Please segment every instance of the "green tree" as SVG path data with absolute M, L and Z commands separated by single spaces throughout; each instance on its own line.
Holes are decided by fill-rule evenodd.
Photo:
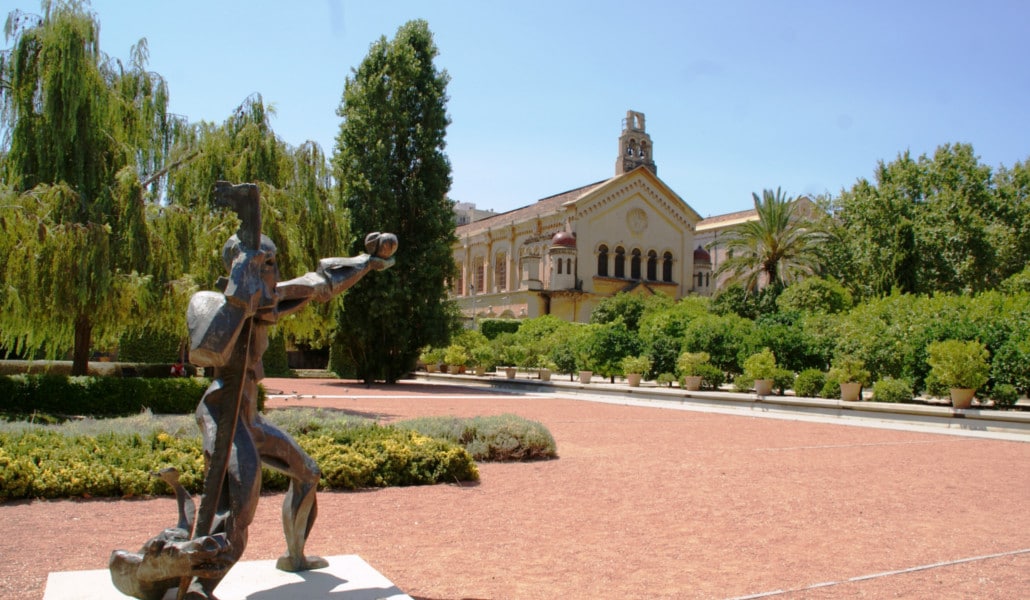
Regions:
M 923 155 L 915 160 L 907 151 L 889 163 L 879 162 L 873 182 L 863 179 L 833 202 L 825 226 L 829 234 L 823 253 L 847 259 L 830 261 L 827 271 L 860 297 L 881 296 L 897 291 L 903 293 L 973 293 L 996 288 L 1004 279 L 1020 271 L 1030 258 L 1030 175 L 1022 162 L 1010 170 L 1001 167 L 996 177 L 988 166 L 982 165 L 969 144 L 947 144 L 936 149 L 932 156 Z
M 646 296 L 621 292 L 602 299 L 593 310 L 590 317 L 590 323 L 604 324 L 612 322 L 618 318 L 622 318 L 628 329 L 634 332 L 638 330 L 640 320 L 647 312 L 660 310 L 674 304 L 668 296 L 661 294 Z
M 151 277 L 153 240 L 146 218 L 145 192 L 158 190 L 161 168 L 180 124 L 167 114 L 168 87 L 160 76 L 146 69 L 147 49 L 144 39 L 132 48 L 129 65 L 111 59 L 99 49 L 99 22 L 77 2 L 46 2 L 42 18 L 14 11 L 5 26 L 12 48 L 0 58 L 0 88 L 2 177 L 10 186 L 0 219 L 7 245 L 0 261 L 4 290 L 0 292 L 0 334 L 9 350 L 30 352 L 43 348 L 51 358 L 73 348 L 73 374 L 85 374 L 93 342 L 112 343 L 127 321 L 146 320 L 154 299 L 162 297 L 161 282 Z
M 610 377 L 612 384 L 616 375 L 622 374 L 622 361 L 625 357 L 638 354 L 640 347 L 639 340 L 634 332 L 630 331 L 620 317 L 611 322 L 603 324 L 589 324 L 583 336 L 578 339 L 579 349 L 583 356 L 587 357 L 586 364 L 589 370 L 604 377 Z
M 764 189 L 761 197 L 753 193 L 753 200 L 758 219 L 741 223 L 729 229 L 722 241 L 729 257 L 717 268 L 716 275 L 730 273 L 728 284 L 741 283 L 748 293 L 769 285 L 784 285 L 815 273 L 818 267 L 818 258 L 815 252 L 815 243 L 821 235 L 805 217 L 797 211 L 796 199 L 786 196 L 779 188 L 775 191 Z
M 812 277 L 787 287 L 776 300 L 777 307 L 782 311 L 796 311 L 804 313 L 819 313 L 834 314 L 844 312 L 852 307 L 853 301 L 851 293 L 834 280 L 817 277 Z
M 338 316 L 336 347 L 346 355 L 357 376 L 367 382 L 380 379 L 393 383 L 414 366 L 420 347 L 445 344 L 453 328 L 453 311 L 447 309 L 447 282 L 457 275 L 450 248 L 455 239 L 452 204 L 446 195 L 450 185 L 450 164 L 443 151 L 448 117 L 445 110 L 448 75 L 433 65 L 438 51 L 426 21 L 413 20 L 400 27 L 392 42 L 383 37 L 371 46 L 368 54 L 346 84 L 338 114 L 343 118 L 337 138 L 333 166 L 343 205 L 350 210 L 352 230 L 362 234 L 369 231 L 389 231 L 398 234 L 399 242 L 395 266 L 347 292 L 343 310 Z
M 168 276 L 179 279 L 191 290 L 208 288 L 226 271 L 221 259 L 221 247 L 236 229 L 236 215 L 212 205 L 214 183 L 219 180 L 259 183 L 261 189 L 264 232 L 275 242 L 280 271 L 284 278 L 291 278 L 315 269 L 320 258 L 343 255 L 347 252 L 348 232 L 347 212 L 332 193 L 331 176 L 328 162 L 320 147 L 312 141 L 293 148 L 276 135 L 269 122 L 273 113 L 256 93 L 242 102 L 222 124 L 203 122 L 192 125 L 181 143 L 179 154 L 190 157 L 170 172 L 168 180 L 168 202 L 154 222 L 161 230 L 161 238 L 177 241 L 169 246 L 179 270 Z M 294 345 L 300 344 L 320 348 L 331 342 L 334 309 L 341 301 L 335 300 L 327 304 L 315 303 L 280 323 L 277 329 Z M 182 332 L 185 303 L 171 312 L 181 321 L 169 326 Z

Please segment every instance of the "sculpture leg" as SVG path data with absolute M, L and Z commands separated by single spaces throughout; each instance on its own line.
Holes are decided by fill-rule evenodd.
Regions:
M 304 452 L 292 438 L 259 416 L 256 425 L 260 432 L 257 436 L 259 452 L 265 464 L 286 474 L 291 480 L 283 503 L 282 518 L 287 550 L 277 561 L 277 569 L 292 572 L 323 568 L 329 565 L 322 557 L 304 555 L 305 545 L 317 515 L 317 487 L 321 474 L 314 460 Z
M 212 500 L 206 497 L 201 499 L 201 511 L 214 511 L 210 534 L 224 534 L 227 542 L 226 558 L 233 564 L 242 556 L 247 544 L 249 526 L 253 520 L 259 498 L 261 481 L 260 456 L 250 432 L 241 421 L 236 427 L 228 464 L 216 507 L 205 505 Z M 236 396 L 230 387 L 223 388 L 212 385 L 197 408 L 197 418 L 203 437 L 206 462 L 210 462 L 214 439 L 218 434 L 220 420 L 230 408 L 228 402 L 235 402 Z M 189 600 L 214 598 L 213 591 L 229 569 L 216 576 L 210 577 L 201 576 L 194 579 L 186 596 Z M 208 532 L 197 531 L 195 535 L 202 535 Z M 206 475 L 211 476 L 208 468 Z

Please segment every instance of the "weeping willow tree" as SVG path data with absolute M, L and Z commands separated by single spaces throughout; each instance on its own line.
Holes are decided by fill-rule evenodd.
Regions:
M 259 94 L 248 97 L 221 125 L 203 122 L 192 125 L 180 141 L 179 155 L 190 155 L 190 160 L 169 171 L 167 203 L 153 222 L 164 242 L 160 250 L 168 254 L 170 263 L 177 265 L 181 289 L 209 289 L 217 278 L 226 274 L 221 259 L 221 247 L 237 228 L 236 216 L 213 206 L 213 185 L 218 180 L 258 183 L 261 189 L 264 233 L 277 244 L 280 269 L 286 279 L 314 269 L 319 258 L 343 255 L 348 233 L 346 210 L 334 203 L 330 194 L 332 182 L 327 159 L 317 144 L 309 141 L 298 147 L 289 146 L 274 133 L 270 123 L 273 111 L 265 105 Z M 332 306 L 316 305 L 282 320 L 278 329 L 293 343 L 321 347 L 331 340 Z M 181 310 L 172 311 L 181 331 L 184 320 L 184 303 Z
M 146 318 L 163 291 L 150 274 L 153 239 L 147 221 L 146 194 L 157 192 L 160 171 L 179 125 L 167 113 L 168 89 L 162 77 L 146 70 L 147 48 L 144 39 L 133 48 L 128 66 L 100 52 L 98 21 L 80 2 L 43 2 L 43 16 L 12 12 L 5 25 L 6 39 L 13 44 L 0 58 L 0 126 L 3 179 L 7 185 L 0 211 L 3 242 L 0 275 L 4 284 L 0 294 L 0 342 L 10 351 L 21 353 L 45 352 L 49 359 L 73 350 L 73 374 L 85 374 L 93 343 L 108 344 L 127 321 Z

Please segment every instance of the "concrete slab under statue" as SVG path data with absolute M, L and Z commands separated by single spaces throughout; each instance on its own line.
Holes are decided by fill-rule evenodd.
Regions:
M 398 239 L 392 233 L 369 233 L 365 239 L 366 252 L 357 256 L 322 258 L 315 271 L 281 282 L 274 242 L 261 233 L 260 193 L 256 184 L 215 183 L 215 204 L 229 208 L 240 217 L 239 230 L 223 245 L 222 258 L 228 274 L 215 284 L 218 291 L 201 291 L 192 296 L 187 311 L 191 363 L 213 371 L 212 382 L 197 405 L 196 417 L 201 433 L 205 467 L 199 504 L 179 482 L 179 473 L 171 467 L 157 473 L 176 494 L 179 521 L 144 542 L 138 551 L 116 550 L 110 554 L 109 579 L 122 594 L 142 600 L 162 600 L 174 589 L 176 600 L 212 600 L 225 597 L 221 585 L 244 553 L 260 494 L 262 465 L 285 474 L 290 481 L 283 503 L 283 527 L 287 550 L 268 569 L 303 575 L 301 582 L 330 581 L 327 559 L 305 554 L 305 545 L 317 515 L 316 488 L 321 475 L 317 464 L 288 434 L 264 419 L 257 409 L 258 383 L 263 377 L 262 356 L 268 345 L 268 331 L 280 318 L 297 312 L 313 301 L 327 302 L 371 273 L 392 267 Z
M 221 600 L 413 600 L 390 581 L 357 555 L 327 556 L 328 567 L 318 570 L 295 573 L 276 570 L 274 560 L 238 562 L 218 587 L 217 596 Z M 108 569 L 98 570 L 55 572 L 49 574 L 43 600 L 121 600 L 126 597 L 113 586 Z M 172 600 L 176 594 L 176 589 L 169 589 L 161 600 Z

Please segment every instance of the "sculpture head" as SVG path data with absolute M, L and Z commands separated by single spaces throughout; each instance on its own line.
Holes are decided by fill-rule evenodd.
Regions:
M 223 247 L 222 254 L 223 263 L 229 272 L 229 279 L 226 294 L 233 295 L 250 303 L 258 312 L 258 316 L 263 320 L 273 322 L 277 319 L 276 310 L 278 299 L 276 288 L 280 278 L 276 257 L 277 248 L 272 240 L 265 235 L 261 235 L 259 249 L 251 249 L 241 241 L 238 235 L 232 235 Z

